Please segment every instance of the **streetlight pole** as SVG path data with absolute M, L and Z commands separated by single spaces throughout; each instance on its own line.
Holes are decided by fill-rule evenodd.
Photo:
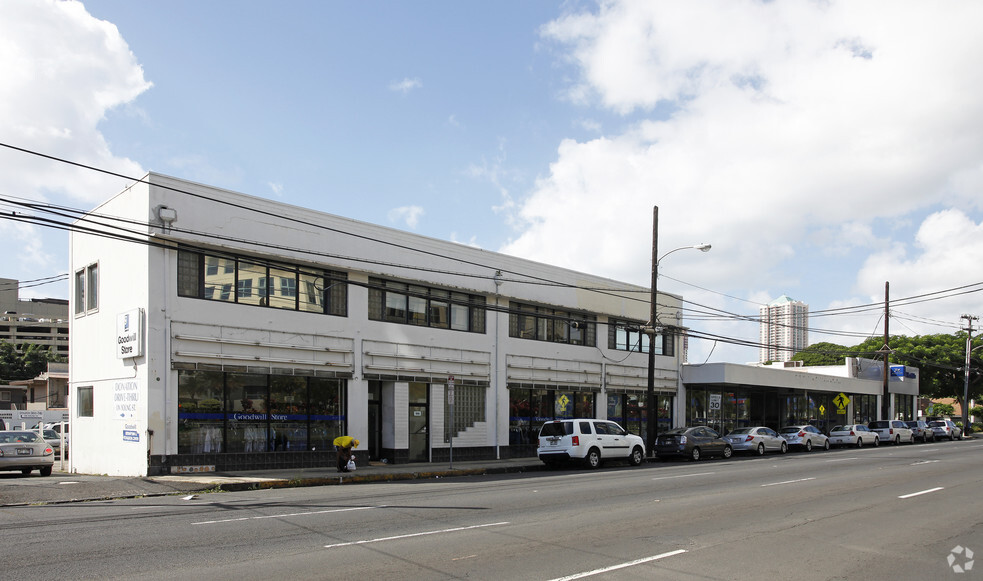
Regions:
M 649 336 L 647 367 L 646 414 L 646 446 L 649 456 L 654 456 L 657 418 L 656 414 L 654 382 L 655 358 L 655 352 L 654 345 L 656 336 L 661 330 L 658 324 L 657 307 L 657 296 L 658 264 L 668 255 L 679 250 L 693 248 L 707 253 L 711 248 L 710 244 L 702 243 L 697 245 L 678 247 L 658 258 L 658 206 L 653 207 L 653 230 L 650 317 L 648 326 L 642 331 Z

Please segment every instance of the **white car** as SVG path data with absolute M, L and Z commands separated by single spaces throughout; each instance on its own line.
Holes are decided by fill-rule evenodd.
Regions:
M 553 465 L 572 460 L 583 461 L 589 468 L 598 468 L 602 462 L 613 459 L 626 460 L 633 466 L 641 464 L 645 456 L 645 446 L 641 437 L 628 432 L 617 423 L 605 420 L 585 418 L 557 420 L 546 422 L 541 428 L 538 439 L 537 456 L 547 465 Z
M 798 426 L 787 426 L 782 428 L 779 432 L 782 437 L 784 437 L 790 447 L 799 447 L 807 452 L 811 452 L 816 447 L 820 447 L 829 451 L 830 445 L 829 438 L 813 425 L 800 425 Z
M 730 443 L 734 452 L 742 451 L 762 455 L 767 451 L 775 451 L 785 454 L 788 449 L 788 442 L 774 430 L 763 426 L 756 427 L 738 428 L 729 433 L 724 439 Z
M 890 442 L 897 445 L 903 442 L 914 444 L 915 440 L 914 431 L 909 427 L 905 421 L 897 420 L 880 420 L 870 422 L 869 428 L 877 434 L 882 442 Z
M 832 446 L 855 446 L 859 448 L 867 445 L 878 446 L 880 441 L 878 434 L 870 430 L 867 425 L 859 424 L 852 425 L 840 425 L 833 427 L 829 434 L 829 441 Z

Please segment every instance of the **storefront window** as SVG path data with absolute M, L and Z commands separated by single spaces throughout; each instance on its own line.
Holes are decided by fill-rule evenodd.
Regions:
M 334 448 L 332 443 L 335 438 L 344 434 L 346 422 L 345 384 L 344 380 L 323 378 L 311 378 L 309 382 L 310 388 L 310 450 L 329 450 Z
M 228 394 L 225 407 L 228 421 L 227 452 L 264 452 L 272 449 L 272 442 L 268 442 L 267 431 L 267 397 L 268 393 L 267 382 L 268 376 L 260 375 L 231 373 L 227 375 Z
M 217 453 L 222 451 L 224 415 L 223 410 L 223 373 L 217 372 L 181 370 L 178 375 L 178 453 L 185 454 L 208 453 Z
M 307 404 L 307 382 L 305 377 L 291 376 L 272 376 L 270 386 L 269 414 L 272 449 L 278 451 L 303 450 L 307 449 L 307 427 L 308 423 Z

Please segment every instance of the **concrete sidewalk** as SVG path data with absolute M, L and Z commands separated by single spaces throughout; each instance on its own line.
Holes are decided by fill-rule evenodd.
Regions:
M 130 478 L 66 473 L 55 471 L 48 477 L 40 477 L 36 471 L 28 478 L 15 474 L 0 474 L 0 507 L 52 504 L 210 492 L 385 482 L 420 479 L 443 478 L 493 474 L 519 473 L 543 470 L 545 466 L 536 457 L 516 459 L 437 463 L 386 464 L 374 461 L 354 472 L 338 473 L 334 467 L 204 473 Z

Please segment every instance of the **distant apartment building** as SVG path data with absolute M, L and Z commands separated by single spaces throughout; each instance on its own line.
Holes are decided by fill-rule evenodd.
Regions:
M 760 348 L 759 362 L 771 361 L 782 362 L 790 360 L 793 355 L 808 346 L 808 304 L 789 298 L 785 294 L 766 305 L 760 308 Z
M 19 299 L 19 281 L 14 279 L 0 278 L 0 340 L 10 343 L 20 352 L 26 344 L 35 344 L 52 348 L 57 355 L 67 358 L 69 350 L 69 301 L 65 299 L 42 298 Z

